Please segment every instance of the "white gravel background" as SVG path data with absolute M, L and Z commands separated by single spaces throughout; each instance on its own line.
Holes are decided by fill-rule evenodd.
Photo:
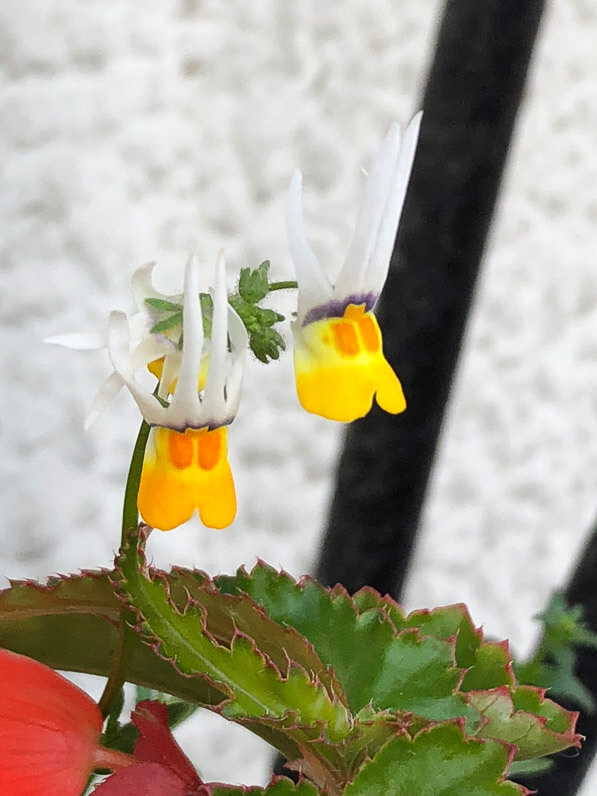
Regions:
M 130 307 L 129 277 L 136 266 L 156 258 L 160 287 L 176 292 L 188 251 L 197 251 L 209 276 L 218 250 L 224 246 L 231 271 L 270 258 L 276 278 L 292 277 L 282 220 L 290 171 L 298 164 L 305 173 L 305 209 L 311 237 L 322 261 L 337 266 L 347 244 L 362 179 L 361 173 L 392 120 L 407 121 L 417 107 L 441 4 L 434 0 L 397 4 L 388 0 L 346 0 L 342 5 L 304 0 L 133 2 L 129 0 L 28 0 L 0 5 L 0 152 L 2 397 L 0 478 L 3 499 L 0 574 L 32 577 L 109 564 L 118 539 L 123 483 L 139 418 L 131 399 L 123 393 L 89 433 L 82 432 L 84 415 L 109 369 L 105 353 L 83 354 L 42 345 L 43 336 L 68 331 L 102 329 L 109 309 Z M 516 651 L 529 651 L 533 641 L 532 615 L 542 608 L 552 587 L 563 582 L 593 518 L 597 488 L 597 280 L 594 262 L 597 213 L 597 7 L 589 0 L 551 2 L 544 23 L 441 448 L 407 597 L 408 608 L 467 601 L 474 619 L 495 637 L 509 637 Z M 170 534 L 154 535 L 149 546 L 157 564 L 194 564 L 213 573 L 252 564 L 258 556 L 299 576 L 312 568 L 325 515 L 342 427 L 302 413 L 296 402 L 289 355 L 276 365 L 248 364 L 242 407 L 231 431 L 231 456 L 241 505 L 235 524 L 224 532 L 207 531 L 195 520 Z M 269 753 L 260 741 L 210 715 L 200 715 L 178 734 L 205 777 L 254 784 L 268 780 Z

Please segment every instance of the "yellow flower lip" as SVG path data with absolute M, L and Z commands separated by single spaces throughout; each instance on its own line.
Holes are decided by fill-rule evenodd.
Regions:
M 395 415 L 406 409 L 406 400 L 399 380 L 383 354 L 381 330 L 373 313 L 367 312 L 365 304 L 349 304 L 341 318 L 328 317 L 294 329 L 295 341 L 294 358 L 297 392 L 301 405 L 308 411 L 336 421 L 350 422 L 366 415 L 371 408 L 374 396 L 381 408 Z
M 421 120 L 421 112 L 413 118 L 403 134 L 398 123 L 391 126 L 369 170 L 351 242 L 334 284 L 321 267 L 307 240 L 302 211 L 302 174 L 296 170 L 290 184 L 286 216 L 289 246 L 296 270 L 299 289 L 297 319 L 292 328 L 295 340 L 294 359 L 297 393 L 302 406 L 308 411 L 331 419 L 348 422 L 367 415 L 375 397 L 382 410 L 397 414 L 407 408 L 400 381 L 383 355 L 381 332 L 372 311 L 385 282 L 414 158 Z
M 187 429 L 181 432 L 166 428 L 155 427 L 151 430 L 144 460 L 138 496 L 138 506 L 140 514 L 148 525 L 163 531 L 170 530 L 189 520 L 197 510 L 202 522 L 208 527 L 219 529 L 224 528 L 231 524 L 236 514 L 236 495 L 231 471 L 227 456 L 227 429 L 223 427 L 212 429 Z

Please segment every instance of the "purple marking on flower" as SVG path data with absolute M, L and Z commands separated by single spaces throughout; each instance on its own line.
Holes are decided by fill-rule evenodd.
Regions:
M 346 308 L 351 304 L 358 306 L 359 305 L 365 304 L 365 311 L 368 312 L 373 309 L 378 297 L 378 294 L 371 292 L 365 294 L 353 294 L 341 300 L 333 300 L 310 309 L 306 314 L 301 326 L 305 326 L 319 320 L 336 317 L 340 318 L 344 316 Z
M 204 429 L 211 431 L 221 427 L 230 425 L 235 418 L 235 415 L 231 415 L 213 420 L 209 419 L 202 420 L 200 424 L 195 423 L 188 419 L 185 419 L 184 422 L 167 426 L 166 428 L 176 431 L 179 433 L 184 433 L 187 429 L 191 429 L 195 430 Z M 157 423 L 152 423 L 151 426 L 155 428 L 165 427 Z

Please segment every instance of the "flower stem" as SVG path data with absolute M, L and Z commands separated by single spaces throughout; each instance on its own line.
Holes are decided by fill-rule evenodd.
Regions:
M 135 444 L 127 478 L 123 507 L 121 545 L 125 545 L 127 534 L 132 530 L 137 527 L 139 518 L 137 503 L 137 499 L 145 450 L 150 430 L 150 425 L 143 419 Z
M 298 289 L 298 282 L 291 280 L 286 281 L 282 281 L 269 283 L 269 292 L 278 290 L 293 289 Z
M 135 444 L 128 473 L 123 505 L 121 540 L 121 547 L 125 544 L 128 534 L 138 526 L 139 517 L 137 503 L 137 499 L 144 456 L 150 429 L 149 424 L 143 419 Z M 103 716 L 107 717 L 117 704 L 119 695 L 125 680 L 125 671 L 133 636 L 127 622 L 127 609 L 123 607 L 120 612 L 119 641 L 117 652 L 102 695 L 99 702 L 99 706 Z

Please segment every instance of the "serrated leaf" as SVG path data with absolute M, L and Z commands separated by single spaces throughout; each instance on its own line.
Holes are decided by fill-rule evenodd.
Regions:
M 462 673 L 454 666 L 454 643 L 431 637 L 421 637 L 414 628 L 398 633 L 384 610 L 371 607 L 361 612 L 343 588 L 326 589 L 311 578 L 304 578 L 297 584 L 287 573 L 279 573 L 260 563 L 249 574 L 241 569 L 236 576 L 217 577 L 215 582 L 222 591 L 235 594 L 246 593 L 265 608 L 270 617 L 280 623 L 293 626 L 311 642 L 324 663 L 333 668 L 346 694 L 352 711 L 357 712 L 371 702 L 377 710 L 412 711 L 429 719 L 443 719 L 475 715 L 468 708 L 462 695 L 456 694 Z
M 459 689 L 463 691 L 487 689 L 503 685 L 512 685 L 515 681 L 507 642 L 484 642 L 482 630 L 475 628 L 465 605 L 458 604 L 430 609 L 415 610 L 406 617 L 401 608 L 387 596 L 381 600 L 398 630 L 415 626 L 422 635 L 427 635 L 446 640 L 456 638 L 455 654 L 457 667 L 467 670 Z
M 330 738 L 341 738 L 349 732 L 350 726 L 346 708 L 336 699 L 331 699 L 323 684 L 294 662 L 287 659 L 285 669 L 281 670 L 258 647 L 255 641 L 236 629 L 229 644 L 222 644 L 208 631 L 204 608 L 190 597 L 184 610 L 180 610 L 170 596 L 168 583 L 162 572 L 150 578 L 142 557 L 144 540 L 141 532 L 138 547 L 131 543 L 124 547 L 115 576 L 116 586 L 129 608 L 139 614 L 138 633 L 149 632 L 157 639 L 153 647 L 176 664 L 177 669 L 190 676 L 200 676 L 228 693 L 229 698 L 221 711 L 230 718 L 262 718 L 286 719 L 292 716 L 292 723 L 317 728 L 318 722 Z
M 283 672 L 291 661 L 303 668 L 312 679 L 321 682 L 332 699 L 336 699 L 346 706 L 346 698 L 340 685 L 333 672 L 325 667 L 311 644 L 293 627 L 286 627 L 272 620 L 261 607 L 246 595 L 240 596 L 223 594 L 217 590 L 212 580 L 202 571 L 174 568 L 167 576 L 170 595 L 174 604 L 180 610 L 184 610 L 190 601 L 203 608 L 206 631 L 220 644 L 230 645 L 235 635 L 239 632 L 256 641 L 258 648 Z
M 269 286 L 268 273 L 270 265 L 270 261 L 264 261 L 256 269 L 245 268 L 241 269 L 239 280 L 239 294 L 243 300 L 250 304 L 255 304 L 264 298 L 269 293 Z
M 31 581 L 15 581 L 10 588 L 0 591 L 0 646 L 31 657 L 57 669 L 107 676 L 112 668 L 119 644 L 119 619 L 121 604 L 114 593 L 107 572 L 86 572 L 80 575 L 49 578 L 47 586 Z M 127 681 L 170 693 L 182 699 L 210 706 L 221 705 L 226 696 L 223 692 L 199 679 L 191 679 L 181 674 L 169 662 L 158 656 L 139 638 L 134 638 L 130 657 L 126 663 L 124 674 Z
M 544 697 L 544 690 L 530 687 L 507 688 L 503 687 L 483 692 L 472 692 L 469 696 L 471 703 L 480 711 L 487 721 L 478 732 L 478 737 L 492 738 L 516 745 L 516 760 L 524 760 L 548 755 L 572 746 L 580 746 L 581 736 L 574 733 L 574 727 L 578 714 L 567 711 Z
M 521 795 L 529 792 L 521 786 L 503 780 L 511 760 L 511 749 L 497 742 L 474 740 L 466 737 L 459 722 L 431 727 L 420 732 L 412 740 L 406 735 L 392 739 L 382 748 L 374 758 L 364 764 L 355 778 L 344 790 L 344 796 L 379 796 L 386 793 L 395 796 L 499 796 Z
M 305 781 L 297 784 L 287 778 L 281 777 L 279 778 L 274 778 L 270 784 L 263 788 L 259 787 L 247 787 L 249 788 L 220 785 L 209 785 L 204 796 L 236 796 L 239 794 L 246 794 L 246 796 L 319 796 L 320 792 L 313 784 Z

